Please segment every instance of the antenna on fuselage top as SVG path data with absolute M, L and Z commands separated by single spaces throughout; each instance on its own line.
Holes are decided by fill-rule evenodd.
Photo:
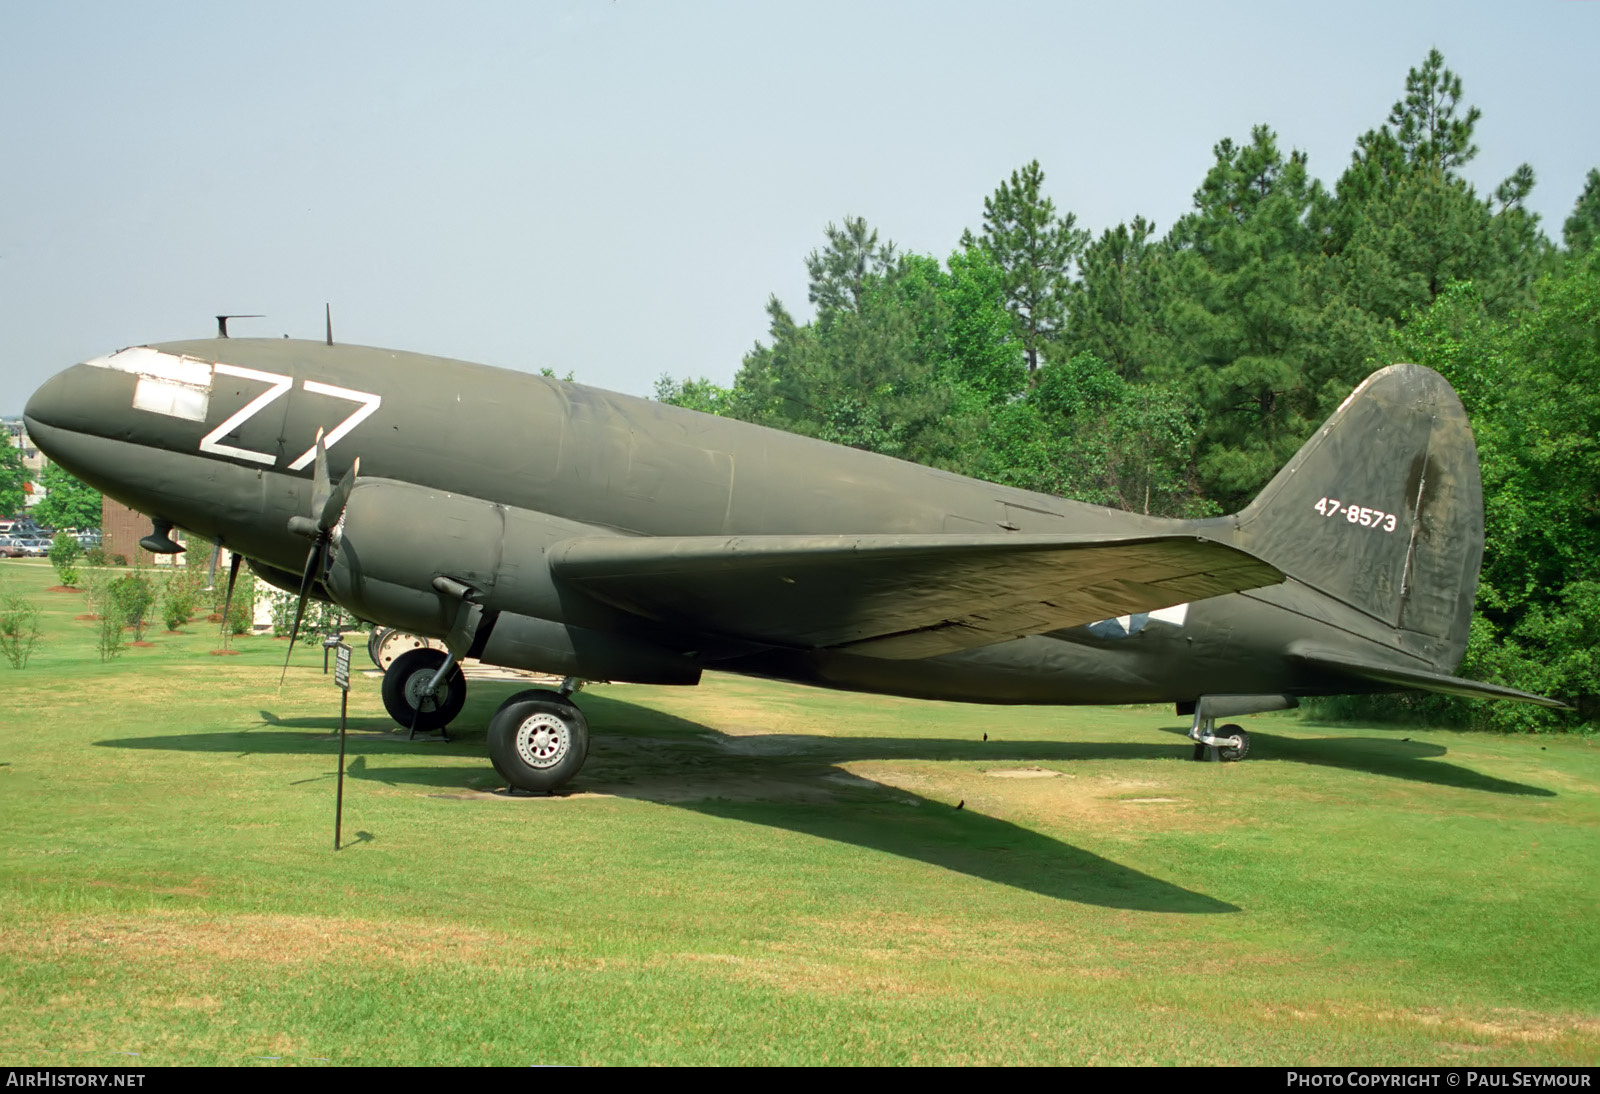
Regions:
M 326 336 L 326 344 L 330 346 L 334 344 L 332 335 L 331 316 L 331 305 L 325 302 Z
M 250 315 L 241 315 L 217 315 L 216 318 L 218 325 L 218 337 L 225 339 L 229 337 L 227 326 L 228 320 L 235 318 L 259 318 L 265 316 L 260 314 Z

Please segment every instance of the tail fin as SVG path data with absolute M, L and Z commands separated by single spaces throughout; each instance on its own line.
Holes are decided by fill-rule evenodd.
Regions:
M 1483 548 L 1484 529 L 1481 484 L 1475 443 L 1463 405 L 1446 380 L 1430 368 L 1398 363 L 1372 374 L 1353 392 L 1251 504 L 1238 514 L 1238 544 L 1300 581 L 1412 636 L 1402 644 L 1427 655 L 1438 669 L 1453 671 L 1465 649 Z

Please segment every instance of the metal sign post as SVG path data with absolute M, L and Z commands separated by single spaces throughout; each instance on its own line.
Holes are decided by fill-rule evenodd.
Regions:
M 334 676 L 336 684 L 341 691 L 340 746 L 337 783 L 335 837 L 335 851 L 341 850 L 342 796 L 346 749 L 346 737 L 351 647 L 339 640 L 334 646 L 336 656 Z

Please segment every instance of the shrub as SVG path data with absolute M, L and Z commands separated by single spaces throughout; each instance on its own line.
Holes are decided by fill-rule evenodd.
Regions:
M 115 604 L 125 626 L 133 628 L 135 641 L 142 640 L 143 631 L 151 608 L 155 601 L 153 582 L 145 571 L 136 569 L 112 580 L 109 584 L 110 597 Z
M 256 592 L 256 580 L 253 574 L 246 570 L 241 570 L 234 592 L 231 606 L 224 624 L 226 632 L 235 636 L 248 633 L 253 626 L 254 608 Z
M 78 539 L 73 535 L 65 531 L 60 531 L 53 538 L 48 556 L 58 575 L 60 583 L 65 586 L 75 586 L 79 578 L 79 573 L 76 563 L 83 555 L 83 549 Z
M 199 606 L 203 593 L 200 573 L 187 567 L 173 569 L 164 582 L 162 593 L 162 617 L 168 630 L 175 631 L 189 621 Z
M 262 590 L 261 595 L 268 597 L 272 605 L 271 616 L 271 623 L 274 636 L 281 637 L 289 633 L 293 623 L 295 608 L 298 599 L 297 595 L 274 589 Z
M 92 581 L 89 594 L 90 605 L 98 617 L 97 648 L 102 661 L 109 661 L 119 654 L 125 647 L 124 629 L 125 621 L 121 606 L 111 590 L 116 580 L 101 570 Z
M 16 593 L 6 593 L 0 596 L 0 652 L 15 670 L 25 667 L 42 633 L 38 626 L 39 612 L 35 605 Z
M 102 568 L 109 565 L 109 559 L 102 545 L 97 544 L 84 551 L 84 562 L 91 567 Z

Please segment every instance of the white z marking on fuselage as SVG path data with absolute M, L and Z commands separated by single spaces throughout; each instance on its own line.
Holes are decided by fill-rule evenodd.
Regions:
M 285 375 L 265 372 L 219 362 L 213 366 L 216 374 L 233 376 L 267 383 L 272 386 L 227 419 L 198 443 L 200 451 L 273 465 L 278 457 L 274 454 L 259 452 L 221 443 L 220 438 L 237 428 L 287 392 L 293 384 L 292 378 Z
M 379 408 L 381 401 L 381 395 L 348 389 L 306 379 L 302 386 L 306 391 L 352 401 L 362 404 L 322 439 L 325 449 L 329 449 Z M 314 461 L 316 448 L 315 443 L 288 466 L 288 470 L 300 470 Z

